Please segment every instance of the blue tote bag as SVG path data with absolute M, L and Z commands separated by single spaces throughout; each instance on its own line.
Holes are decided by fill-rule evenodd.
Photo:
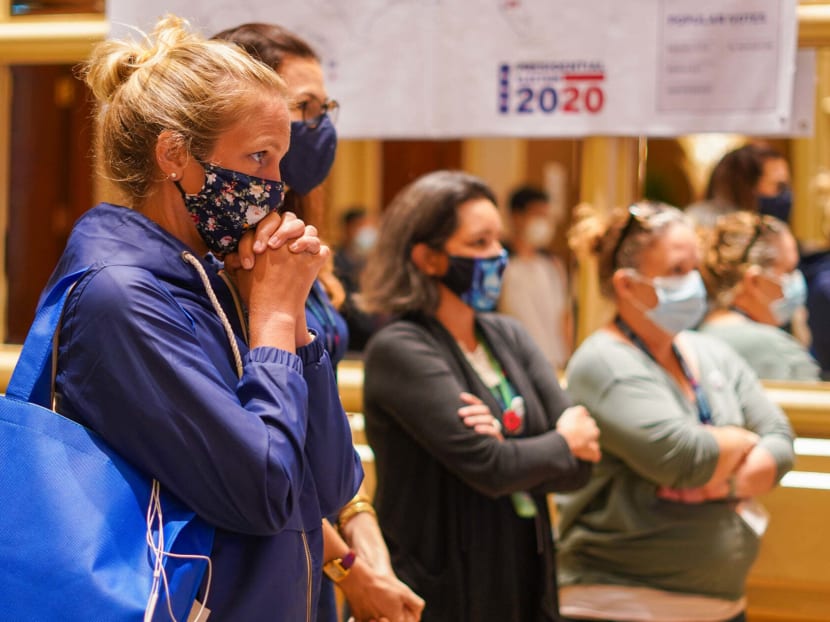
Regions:
M 37 622 L 150 621 L 187 620 L 209 562 L 214 530 L 174 498 L 159 491 L 158 483 L 129 465 L 90 430 L 50 410 L 51 398 L 53 337 L 68 293 L 83 271 L 66 276 L 47 294 L 28 335 L 5 396 L 0 398 L 0 619 Z

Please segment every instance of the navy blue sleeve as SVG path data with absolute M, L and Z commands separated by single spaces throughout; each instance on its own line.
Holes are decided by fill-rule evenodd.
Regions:
M 830 314 L 830 270 L 818 275 L 811 287 L 807 302 L 807 308 L 809 313 L 808 322 L 812 339 L 811 350 L 821 367 L 825 380 L 830 374 L 830 323 L 826 322 Z
M 308 418 L 308 390 L 299 356 L 273 348 L 258 348 L 244 355 L 244 373 L 239 381 L 220 372 L 212 361 L 189 316 L 169 291 L 144 270 L 120 267 L 101 270 L 80 282 L 67 307 L 62 327 L 57 388 L 61 396 L 61 412 L 98 432 L 114 449 L 213 524 L 224 529 L 258 535 L 277 533 L 297 512 L 304 479 L 309 473 L 306 445 Z
M 324 516 L 334 515 L 356 494 L 363 477 L 363 472 L 359 457 L 353 446 L 350 427 L 340 400 L 336 381 L 327 351 L 323 348 L 319 336 L 310 344 L 297 351 L 303 362 L 303 374 L 307 384 L 309 397 L 308 401 L 309 417 L 306 445 L 309 467 L 315 481 L 321 510 Z

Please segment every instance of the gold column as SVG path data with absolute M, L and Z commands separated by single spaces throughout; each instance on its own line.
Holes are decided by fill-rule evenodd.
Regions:
M 614 137 L 591 137 L 583 140 L 580 165 L 581 174 L 580 193 L 580 202 L 589 204 L 603 214 L 615 207 L 627 205 L 640 197 L 645 157 L 645 139 Z M 611 305 L 600 295 L 596 262 L 595 258 L 580 258 L 579 270 L 576 277 L 577 324 L 576 329 L 577 345 L 600 326 L 610 317 Z
M 830 174 L 830 153 L 827 148 L 830 143 L 830 49 L 822 48 L 817 50 L 816 59 L 816 86 L 814 131 L 811 137 L 791 140 L 791 151 L 794 198 L 795 202 L 791 222 L 793 232 L 796 238 L 807 245 L 823 244 L 828 240 L 822 230 L 826 225 L 824 211 L 827 189 L 820 191 L 815 187 L 818 173 Z
M 336 159 L 326 185 L 328 209 L 327 214 L 328 232 L 339 232 L 339 215 L 351 205 L 364 205 L 370 212 L 378 213 L 381 207 L 382 152 L 380 140 L 343 140 L 338 143 Z
M 499 200 L 505 222 L 507 223 L 507 214 L 504 208 L 507 201 L 507 195 L 516 186 L 527 181 L 527 140 L 516 138 L 481 138 L 479 139 L 468 139 L 462 142 L 462 169 L 483 179 L 491 188 Z

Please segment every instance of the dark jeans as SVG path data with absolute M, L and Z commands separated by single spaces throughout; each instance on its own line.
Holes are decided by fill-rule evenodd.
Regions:
M 598 620 L 594 619 L 588 620 L 584 619 L 568 618 L 563 617 L 562 620 L 564 622 L 616 622 L 612 620 Z M 746 615 L 742 612 L 737 616 L 725 622 L 746 622 Z

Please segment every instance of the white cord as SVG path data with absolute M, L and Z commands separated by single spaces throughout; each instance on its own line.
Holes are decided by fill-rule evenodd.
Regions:
M 181 255 L 183 260 L 190 264 L 195 268 L 201 279 L 210 300 L 222 323 L 228 337 L 231 349 L 233 353 L 238 375 L 241 378 L 243 371 L 241 356 L 238 347 L 233 329 L 217 298 L 211 285 L 207 273 L 199 260 L 189 252 L 185 251 Z
M 212 580 L 212 562 L 209 556 L 198 555 L 176 554 L 164 550 L 164 531 L 163 514 L 160 495 L 160 484 L 155 478 L 152 483 L 151 493 L 146 516 L 146 537 L 147 543 L 154 556 L 153 580 L 143 622 L 151 622 L 157 605 L 162 584 L 165 591 L 168 613 L 173 622 L 177 622 L 172 607 L 168 580 L 164 566 L 164 557 L 181 559 L 202 560 L 207 563 L 207 577 L 204 594 L 198 614 L 195 619 L 199 621 L 205 610 Z M 185 251 L 181 255 L 183 260 L 190 264 L 195 268 L 201 279 L 211 303 L 220 319 L 228 337 L 238 375 L 241 379 L 243 372 L 241 356 L 232 327 L 212 287 L 208 276 L 200 261 L 189 252 Z M 153 528 L 155 522 L 158 536 L 154 539 Z
M 205 609 L 210 590 L 212 579 L 212 562 L 209 556 L 185 554 L 176 554 L 164 550 L 164 533 L 163 514 L 160 495 L 160 485 L 158 480 L 153 479 L 147 515 L 147 543 L 154 556 L 154 562 L 153 581 L 147 607 L 145 611 L 144 622 L 151 622 L 156 608 L 161 586 L 163 583 L 167 604 L 168 613 L 172 622 L 178 622 L 172 609 L 168 580 L 163 563 L 165 557 L 205 561 L 207 565 L 207 577 L 205 591 L 196 620 L 199 620 Z M 154 538 L 152 527 L 155 522 L 158 536 Z

